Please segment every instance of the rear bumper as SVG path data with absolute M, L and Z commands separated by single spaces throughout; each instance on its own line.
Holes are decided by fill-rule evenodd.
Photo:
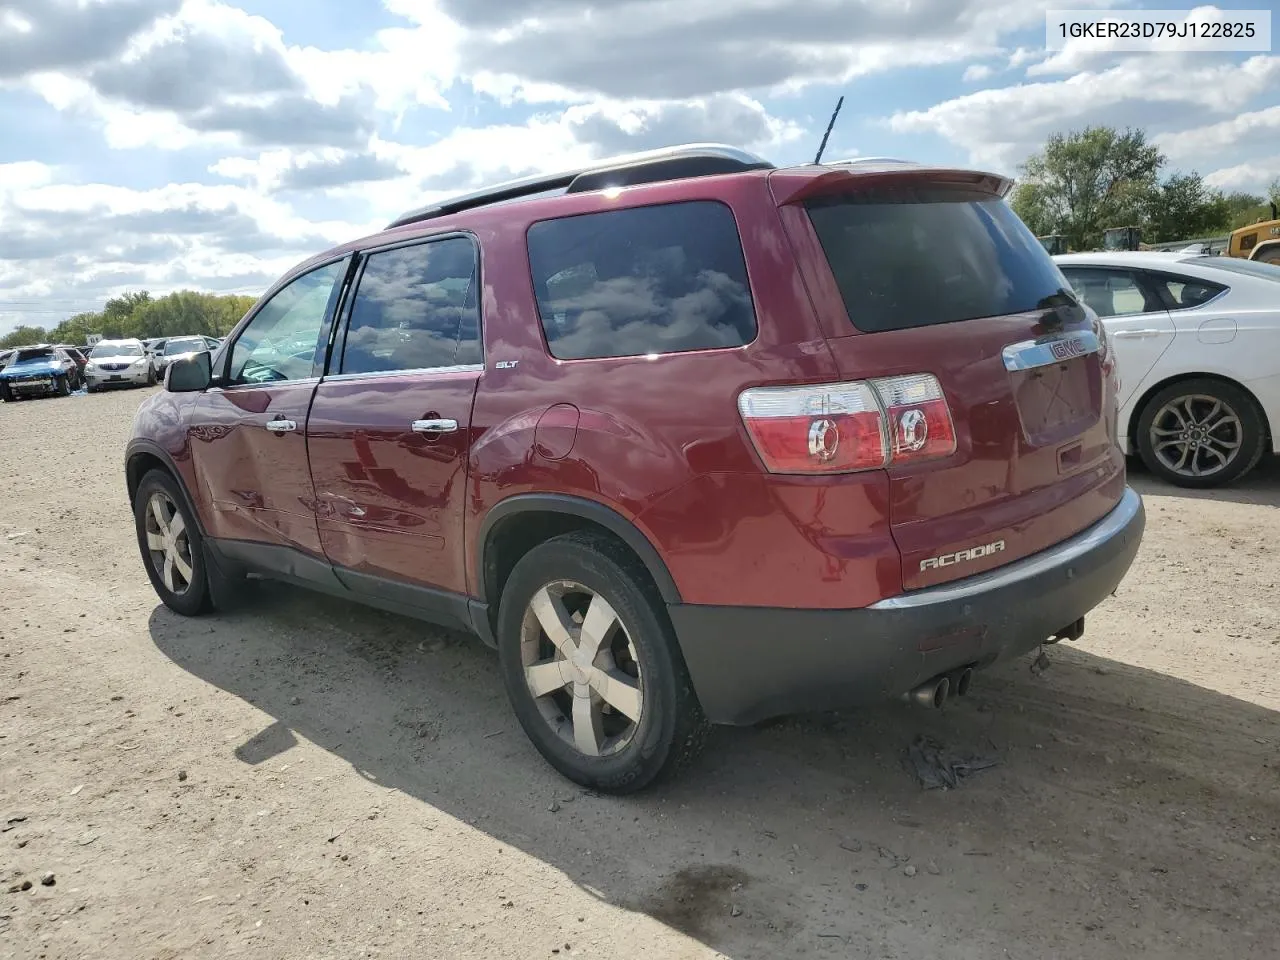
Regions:
M 1128 487 L 1118 505 L 1097 523 L 1051 548 L 984 574 L 930 588 L 912 591 L 857 610 L 828 610 L 730 607 L 677 604 L 668 607 L 696 692 L 708 717 L 716 723 L 745 724 L 788 713 L 841 708 L 894 697 L 935 676 L 967 665 L 982 666 L 1027 652 L 1084 616 L 1115 590 L 1131 566 L 1144 532 L 1145 514 L 1140 496 Z

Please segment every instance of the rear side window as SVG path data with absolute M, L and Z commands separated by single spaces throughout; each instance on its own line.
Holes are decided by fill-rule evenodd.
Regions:
M 1005 202 L 988 194 L 961 188 L 921 185 L 873 190 L 810 202 L 808 212 L 838 285 L 851 322 L 861 331 L 875 332 L 934 325 L 1046 308 L 1053 297 L 1069 287 L 1042 245 Z
M 738 231 L 729 207 L 715 201 L 694 201 L 582 215 L 536 223 L 528 231 L 528 248 L 539 313 L 551 354 L 562 360 L 646 355 L 743 346 L 756 338 L 756 320 Z
M 1150 291 L 1141 284 L 1137 276 L 1131 271 L 1103 268 L 1064 267 L 1063 271 L 1077 295 L 1101 318 L 1129 316 L 1163 310 L 1164 306 L 1154 291 Z
M 342 374 L 392 373 L 481 362 L 475 243 L 467 237 L 453 237 L 370 254 L 362 271 L 351 310 L 340 366 Z
M 1215 298 L 1227 288 L 1224 286 L 1199 279 L 1182 276 L 1151 274 L 1151 279 L 1154 284 L 1163 289 L 1171 304 L 1171 309 L 1187 309 L 1200 306 Z

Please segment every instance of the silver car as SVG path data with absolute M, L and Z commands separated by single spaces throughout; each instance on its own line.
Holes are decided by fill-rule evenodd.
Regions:
M 180 357 L 202 352 L 211 351 L 219 344 L 211 338 L 197 335 L 170 338 L 164 342 L 164 347 L 155 355 L 155 364 L 157 368 L 157 375 L 162 377 L 165 369 L 176 359 Z
M 153 360 L 148 355 L 141 341 L 136 339 L 101 340 L 90 352 L 84 371 L 85 384 L 89 393 L 110 387 L 121 386 L 141 386 L 154 385 L 157 381 L 157 371 Z

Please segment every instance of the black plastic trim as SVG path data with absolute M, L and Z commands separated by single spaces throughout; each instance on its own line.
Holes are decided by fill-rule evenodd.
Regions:
M 470 631 L 473 629 L 468 596 L 335 566 L 332 568 L 334 576 L 354 594 L 409 611 L 421 611 L 411 614 L 440 624 Z
M 483 518 L 477 542 L 480 546 L 477 557 L 477 593 L 481 602 L 495 603 L 498 598 L 488 598 L 486 587 L 486 558 L 494 531 L 504 521 L 519 514 L 535 512 L 571 515 L 597 523 L 622 539 L 639 557 L 652 577 L 664 601 L 669 604 L 681 603 L 681 596 L 673 578 L 657 550 L 644 534 L 617 511 L 597 502 L 569 495 L 531 493 L 512 496 L 495 504 Z
M 454 629 L 475 632 L 469 598 L 462 595 L 335 566 L 327 560 L 290 546 L 232 539 L 205 539 L 206 549 L 224 568 L 228 566 L 358 603 Z

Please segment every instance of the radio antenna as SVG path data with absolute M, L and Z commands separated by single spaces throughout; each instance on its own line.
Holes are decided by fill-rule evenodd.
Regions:
M 838 100 L 825 132 L 823 136 L 814 161 L 815 165 L 821 163 L 821 158 L 826 148 L 828 140 L 843 103 L 844 98 L 842 95 Z

